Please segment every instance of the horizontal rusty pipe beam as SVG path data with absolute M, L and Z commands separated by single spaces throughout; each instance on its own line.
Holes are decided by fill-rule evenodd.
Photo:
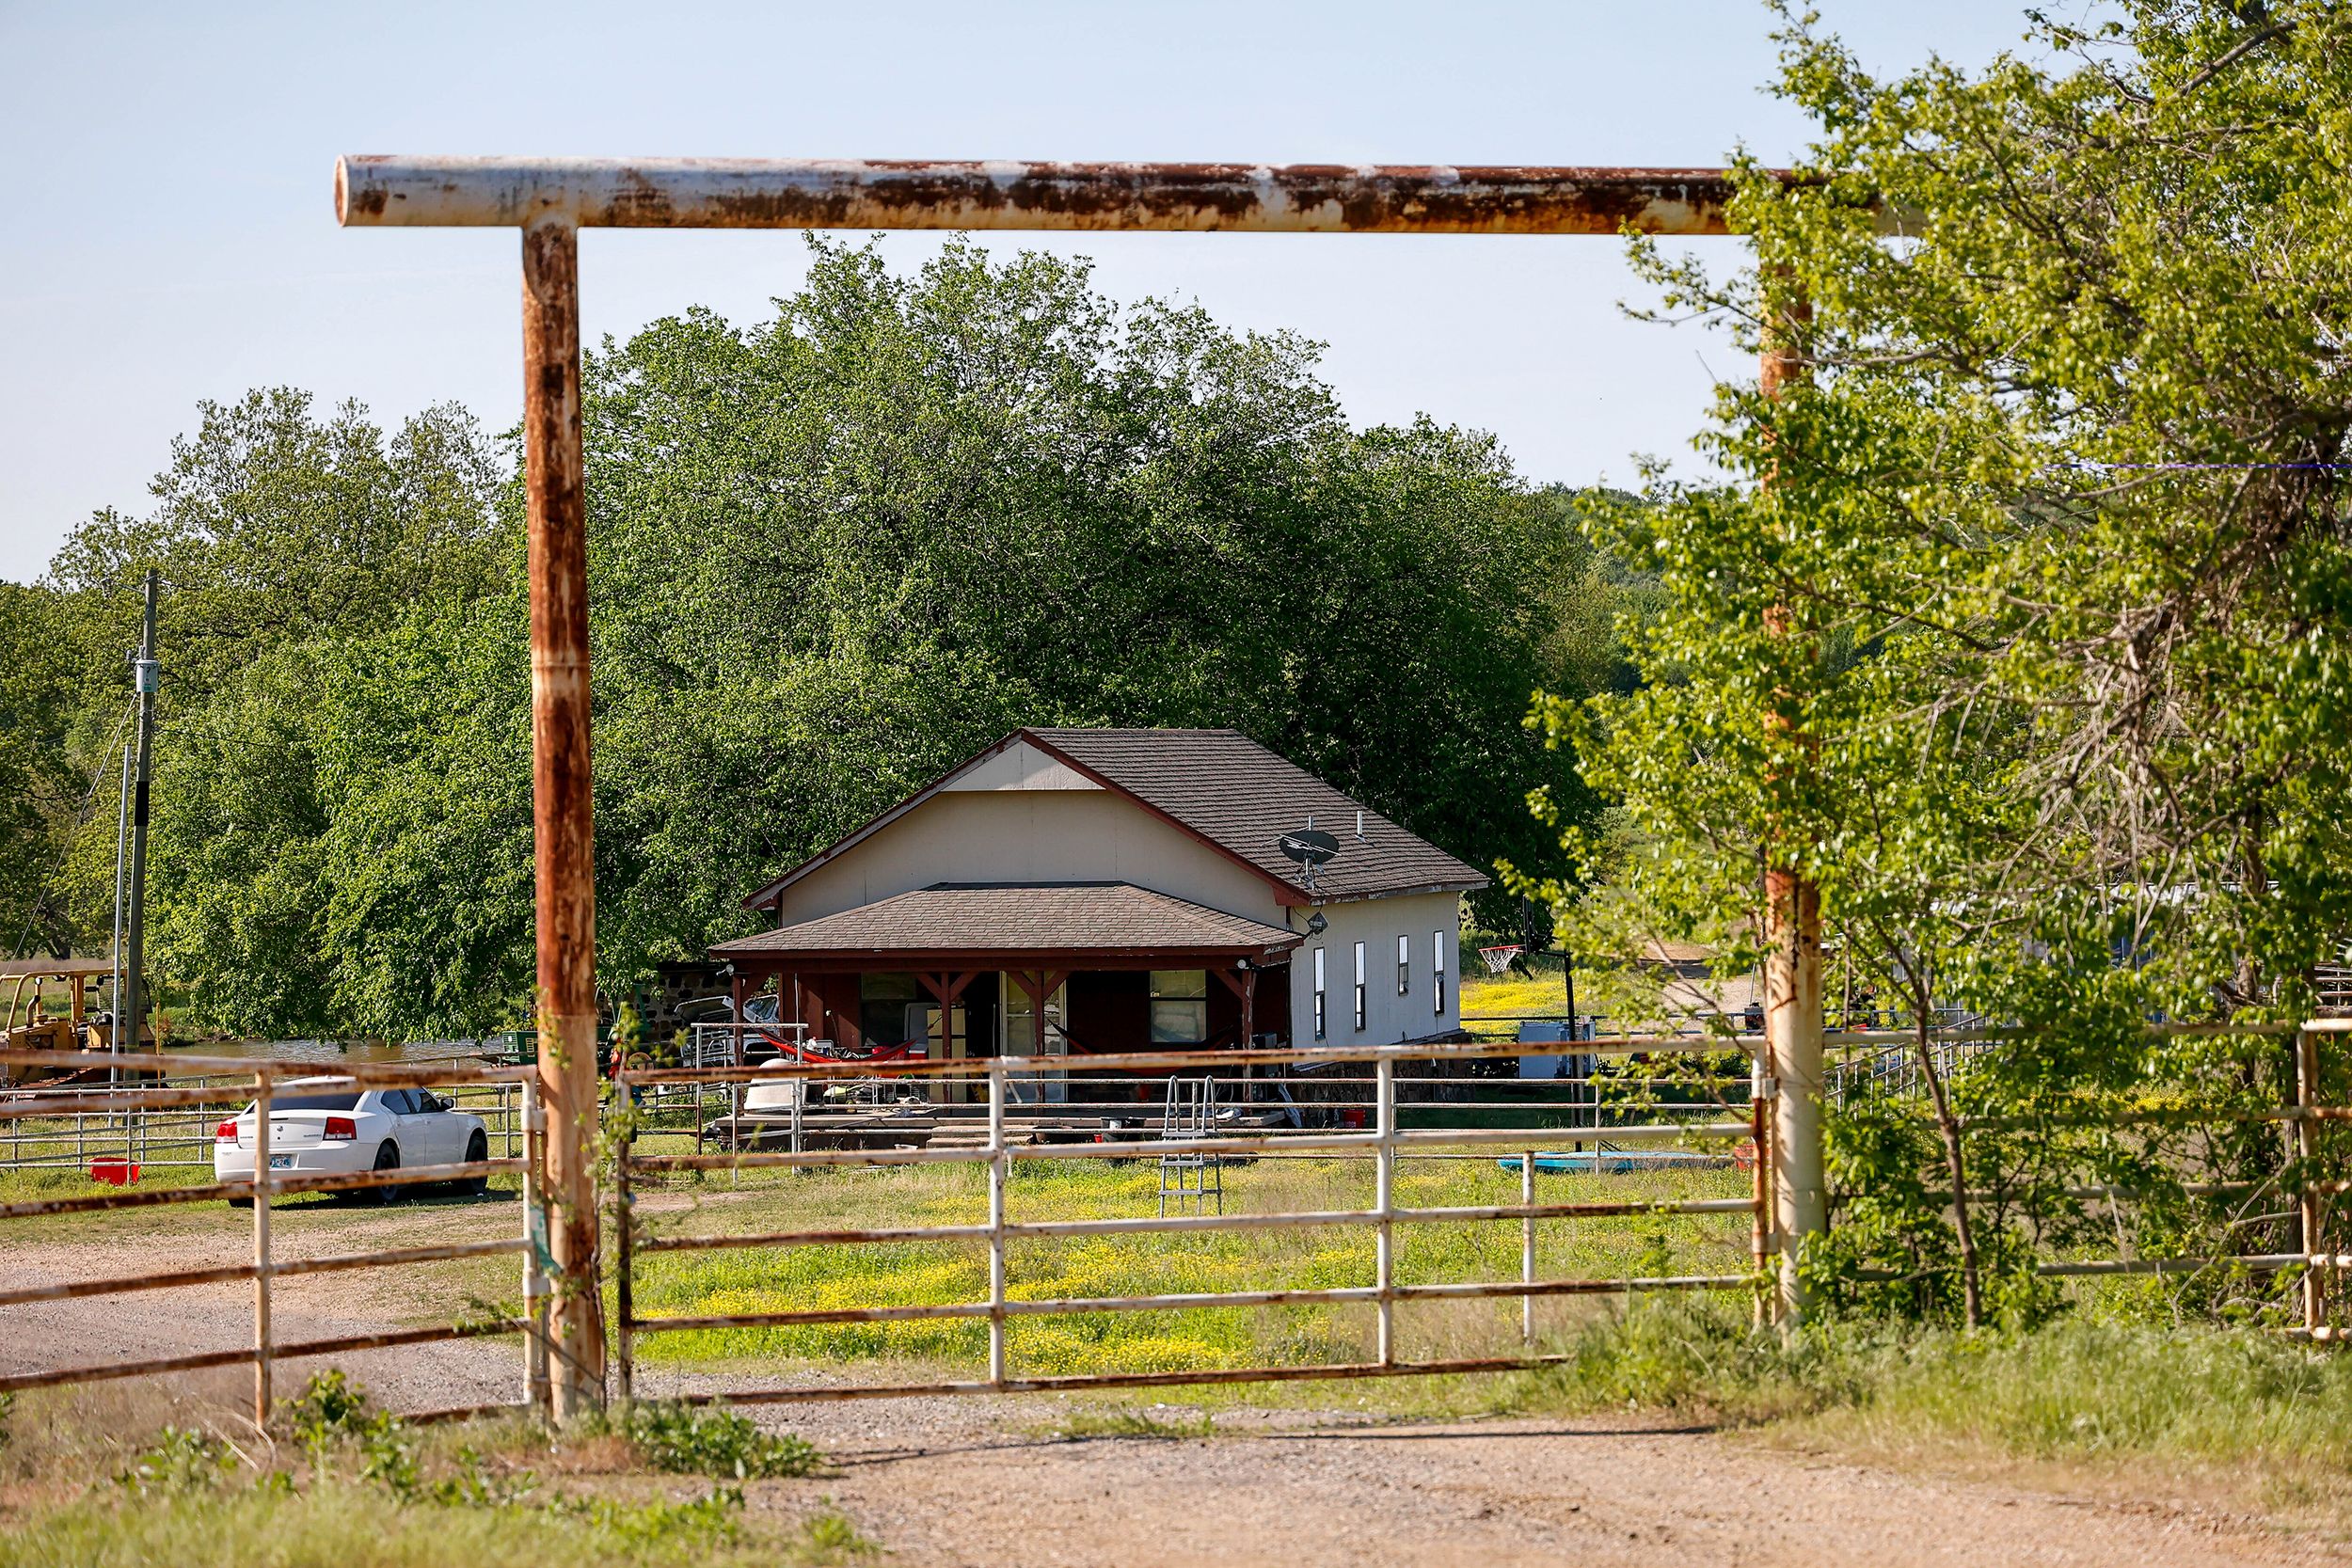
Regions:
M 1010 1316 L 1057 1316 L 1104 1312 L 1210 1309 L 1304 1304 L 1378 1303 L 1385 1296 L 1377 1286 L 1222 1292 L 1189 1292 L 1114 1297 L 1008 1300 L 1001 1309 Z M 990 1302 L 976 1302 L 856 1308 L 805 1309 L 760 1313 L 631 1319 L 632 1332 L 717 1331 L 816 1324 L 986 1318 L 998 1310 Z M 1616 1294 L 1635 1291 L 1753 1289 L 1754 1275 L 1640 1276 L 1616 1280 L 1572 1279 L 1393 1286 L 1384 1293 L 1391 1301 Z
M 180 1271 L 128 1277 L 75 1281 L 43 1286 L 0 1290 L 0 1307 L 44 1301 L 80 1299 L 86 1297 L 210 1284 L 248 1281 L 255 1276 L 255 1265 L 246 1263 L 195 1270 Z
M 519 1172 L 525 1164 L 520 1158 L 501 1158 L 445 1165 L 312 1176 L 278 1176 L 264 1184 L 275 1197 L 381 1187 L 456 1181 L 476 1176 Z M 251 1197 L 255 1185 L 248 1179 L 139 1193 L 114 1193 L 84 1197 L 33 1200 L 0 1205 L 0 1220 Z
M 1375 1223 L 1376 1211 L 1313 1211 L 1007 1223 L 1002 1233 L 1009 1239 L 1310 1227 Z M 993 1233 L 986 1224 L 877 1227 L 647 1238 L 633 1243 L 639 1253 L 821 1245 L 984 1241 Z M 1510 1219 L 1589 1218 L 1748 1213 L 1756 1207 L 1752 1197 L 1650 1202 L 1584 1202 L 1396 1210 L 1390 1216 L 1394 1223 L 1461 1223 Z
M 255 1098 L 252 1086 L 229 1085 L 220 1087 L 107 1089 L 102 1087 L 45 1100 L 31 1096 L 0 1098 L 0 1120 L 39 1120 L 70 1116 L 119 1114 L 132 1111 L 212 1104 L 240 1105 Z
M 2352 1107 L 2329 1106 L 2255 1108 L 2218 1106 L 2152 1106 L 2127 1110 L 2060 1114 L 2042 1117 L 2022 1116 L 1965 1116 L 1956 1118 L 1963 1132 L 2036 1132 L 2053 1128 L 2128 1127 L 2145 1123 L 2191 1124 L 2201 1122 L 2249 1123 L 2352 1120 Z
M 2238 1267 L 2262 1274 L 2307 1265 L 2325 1266 L 2325 1259 L 2298 1254 L 2280 1255 L 2238 1255 L 2201 1259 L 2152 1259 L 2049 1263 L 2037 1265 L 2036 1275 L 2046 1277 L 2079 1277 L 2118 1275 L 2193 1274 L 2215 1268 Z
M 1563 1042 L 1505 1041 L 1389 1046 L 1263 1048 L 958 1059 L 893 1063 L 845 1061 L 818 1064 L 629 1069 L 615 1076 L 617 1082 L 634 1086 L 812 1079 L 980 1078 L 996 1069 L 1010 1073 L 1043 1071 L 1094 1074 L 1154 1073 L 1191 1068 L 1392 1062 L 1414 1064 L 1507 1059 L 1561 1053 Z M 1673 1037 L 1613 1037 L 1574 1042 L 1582 1054 L 1732 1054 L 1743 1048 L 1736 1041 Z
M 485 1403 L 435 1408 L 417 1412 L 395 1412 L 401 1421 L 411 1426 L 452 1422 L 485 1417 L 498 1417 L 530 1413 L 534 1407 L 528 1402 L 494 1402 Z
M 1375 1152 L 1383 1144 L 1377 1133 L 1279 1133 L 1256 1136 L 1226 1136 L 1184 1140 L 1024 1145 L 1004 1150 L 1009 1159 L 1032 1161 L 1142 1159 L 1169 1155 Z M 728 1170 L 771 1167 L 869 1166 L 987 1162 L 985 1148 L 908 1148 L 850 1149 L 631 1156 L 633 1170 Z M 1534 1142 L 1601 1139 L 1614 1142 L 1746 1139 L 1752 1132 L 1745 1121 L 1699 1124 L 1539 1131 Z M 1531 1140 L 1529 1129 L 1469 1129 L 1399 1132 L 1387 1142 L 1402 1151 L 1486 1147 L 1522 1149 Z
M 211 1268 L 0 1290 L 0 1307 L 198 1285 L 251 1281 L 261 1271 L 250 1262 Z M 527 1243 L 519 1237 L 483 1242 L 447 1244 L 373 1253 L 338 1254 L 300 1259 L 274 1260 L 267 1271 L 272 1278 L 413 1263 L 448 1260 L 521 1251 Z
M 463 1057 L 413 1062 L 322 1063 L 276 1059 L 181 1055 L 116 1055 L 105 1053 L 8 1049 L 0 1051 L 0 1065 L 47 1066 L 102 1069 L 155 1076 L 203 1074 L 246 1077 L 324 1079 L 373 1085 L 387 1084 L 487 1084 L 522 1082 L 533 1076 L 532 1068 L 499 1066 Z
M 518 158 L 345 155 L 335 166 L 335 214 L 342 226 L 520 227 L 547 220 L 600 228 L 1105 230 L 1471 234 L 1728 235 L 1733 180 L 1725 168 L 1180 164 L 1077 162 Z
M 247 1365 L 257 1360 L 257 1351 L 250 1347 L 134 1362 L 0 1375 L 0 1393 L 30 1388 Z M 499 1320 L 477 1323 L 441 1325 L 334 1338 L 272 1344 L 273 1360 L 333 1354 L 519 1332 L 529 1326 L 527 1319 Z
M 2301 1267 L 2334 1269 L 2352 1267 L 2352 1255 L 2290 1253 L 2265 1255 L 2228 1255 L 2193 1259 L 2104 1259 L 2037 1264 L 2035 1274 L 2044 1277 L 2093 1277 L 2114 1275 L 2191 1275 L 2214 1269 L 2239 1268 L 2257 1273 L 2272 1273 Z M 1871 1282 L 1906 1281 L 1924 1274 L 1957 1273 L 1959 1264 L 1942 1264 L 1911 1271 L 1874 1269 L 1854 1271 L 1853 1277 Z
M 907 1385 L 852 1385 L 815 1387 L 748 1390 L 668 1396 L 685 1404 L 739 1404 L 814 1403 L 897 1398 L 1001 1393 L 1062 1392 L 1128 1388 L 1343 1380 L 1382 1377 L 1434 1376 L 1533 1370 L 1570 1363 L 1576 1358 L 1564 1354 L 1512 1357 L 1470 1358 L 1425 1362 L 1326 1364 L 1133 1373 L 1072 1374 L 1009 1378 L 1000 1383 L 966 1381 Z

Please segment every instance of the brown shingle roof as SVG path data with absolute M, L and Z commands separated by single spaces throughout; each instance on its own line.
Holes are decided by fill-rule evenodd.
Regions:
M 1279 836 L 1312 824 L 1341 839 L 1340 854 L 1316 871 L 1312 894 L 1316 900 L 1338 900 L 1405 892 L 1471 891 L 1487 885 L 1486 876 L 1373 811 L 1362 810 L 1362 838 L 1356 836 L 1358 803 L 1247 736 L 1232 730 L 1026 728 L 1014 733 L 743 898 L 744 908 L 768 907 L 783 890 L 885 829 L 955 780 L 1024 740 L 1157 813 L 1198 839 L 1298 895 L 1309 893 L 1305 872 L 1277 848 Z M 1283 902 L 1310 902 L 1283 894 Z
M 1264 955 L 1296 946 L 1303 939 L 1295 933 L 1127 883 L 1028 883 L 983 885 L 940 884 L 713 946 L 719 957 L 784 954 L 840 955 L 1009 954 L 1137 954 Z
M 1145 802 L 1218 847 L 1303 892 L 1307 885 L 1304 870 L 1277 848 L 1279 835 L 1307 826 L 1309 817 L 1342 842 L 1339 855 L 1315 872 L 1314 890 L 1320 897 L 1339 899 L 1419 890 L 1468 891 L 1486 886 L 1486 876 L 1373 811 L 1362 811 L 1362 838 L 1356 837 L 1357 802 L 1260 744 L 1232 730 L 1050 728 L 1023 732 L 1048 750 Z

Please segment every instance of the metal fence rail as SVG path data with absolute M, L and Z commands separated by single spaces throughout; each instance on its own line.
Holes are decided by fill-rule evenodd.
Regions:
M 1397 1123 L 1399 1065 L 1556 1053 L 1556 1043 L 1488 1043 L 1437 1047 L 1159 1052 L 1078 1058 L 1037 1056 L 902 1063 L 888 1071 L 893 1078 L 985 1080 L 986 1140 L 976 1147 L 780 1150 L 706 1154 L 645 1154 L 625 1146 L 615 1158 L 619 1208 L 613 1358 L 621 1398 L 634 1395 L 637 1338 L 649 1334 L 816 1324 L 970 1319 L 988 1323 L 986 1380 L 936 1384 L 850 1384 L 727 1395 L 754 1402 L 885 1397 L 919 1393 L 1087 1389 L 1528 1369 L 1559 1359 L 1534 1352 L 1533 1306 L 1539 1299 L 1645 1291 L 1758 1290 L 1760 1272 L 1601 1279 L 1536 1277 L 1533 1228 L 1536 1221 L 1652 1213 L 1750 1215 L 1752 1262 L 1763 1258 L 1764 1188 L 1740 1198 L 1659 1203 L 1534 1203 L 1532 1190 L 1536 1153 L 1552 1129 L 1401 1129 Z M 1279 1131 L 1149 1138 L 1113 1144 L 1013 1143 L 1007 1131 L 1011 1087 L 1018 1075 L 1072 1069 L 1082 1060 L 1088 1069 L 1120 1075 L 1350 1062 L 1373 1068 L 1373 1126 L 1361 1132 Z M 635 1309 L 636 1259 L 646 1252 L 945 1241 L 986 1242 L 989 1287 L 986 1299 L 921 1305 L 645 1317 Z M 1353 1303 L 1375 1308 L 1377 1352 L 1369 1362 L 1176 1372 L 1016 1375 L 1008 1364 L 1007 1323 L 1015 1317 Z M 666 1170 L 977 1165 L 986 1171 L 989 1221 L 983 1225 L 863 1227 L 684 1238 L 640 1238 L 633 1210 L 636 1179 Z M 1311 1226 L 1369 1228 L 1375 1242 L 1370 1280 L 1360 1286 L 1023 1299 L 1009 1291 L 1007 1245 L 1024 1238 L 1277 1230 Z M 1370 1208 L 1272 1213 L 1232 1212 L 1018 1223 L 1008 1217 L 1009 1181 L 1017 1162 L 1183 1157 L 1207 1159 L 1303 1152 L 1371 1160 L 1375 1192 Z M 1524 1354 L 1464 1361 L 1409 1362 L 1398 1354 L 1394 1315 L 1400 1303 L 1518 1298 Z M 1517 1221 L 1521 1227 L 1520 1278 L 1404 1285 L 1394 1277 L 1398 1226 Z M 1395 1170 L 1400 1157 L 1497 1148 L 1519 1154 L 1521 1203 L 1421 1209 L 1396 1201 Z M 625 1090 L 670 1084 L 870 1077 L 871 1063 L 802 1063 L 784 1066 L 629 1069 L 618 1076 Z M 1755 1117 L 1609 1129 L 1612 1140 L 1684 1143 L 1753 1140 L 1759 1130 Z M 1601 1044 L 1630 1050 L 1725 1050 L 1724 1041 L 1628 1039 Z
M 1370 1073 L 1368 1127 L 1209 1127 L 1206 1135 L 1144 1135 L 1124 1143 L 1027 1142 L 1039 1130 L 1009 1116 L 1020 1075 L 1073 1065 L 1064 1057 L 660 1068 L 623 1065 L 614 1096 L 658 1120 L 722 1089 L 732 1105 L 746 1083 L 959 1079 L 980 1085 L 979 1137 L 964 1146 L 650 1152 L 625 1139 L 611 1170 L 618 1213 L 612 1358 L 621 1398 L 635 1394 L 638 1339 L 644 1335 L 933 1320 L 986 1323 L 986 1376 L 936 1382 L 782 1386 L 724 1396 L 743 1404 L 990 1392 L 1092 1390 L 1482 1372 L 1544 1367 L 1565 1359 L 1538 1350 L 1534 1307 L 1543 1299 L 1679 1291 L 1756 1293 L 1759 1314 L 1771 1302 L 1773 1080 L 1757 1070 L 1746 1104 L 1734 1104 L 1725 1063 L 1760 1046 L 1752 1037 L 1613 1037 L 1576 1042 L 1594 1054 L 1696 1057 L 1683 1078 L 1724 1085 L 1724 1098 L 1667 1102 L 1692 1118 L 1602 1127 L 1402 1126 L 1402 1108 L 1438 1116 L 1494 1104 L 1432 1098 L 1467 1081 L 1451 1071 L 1557 1052 L 1560 1041 L 1475 1041 L 1354 1049 L 1178 1050 L 1077 1058 L 1110 1083 L 1197 1071 Z M 275 1362 L 520 1331 L 525 1406 L 550 1410 L 548 1306 L 563 1284 L 548 1277 L 535 1069 L 451 1061 L 322 1064 L 173 1056 L 171 1066 L 204 1081 L 118 1089 L 58 1084 L 51 1093 L 0 1097 L 0 1127 L 17 1132 L 67 1116 L 145 1117 L 256 1101 L 252 1178 L 0 1203 L 0 1221 L 225 1199 L 252 1201 L 252 1260 L 40 1285 L 0 1283 L 0 1308 L 185 1287 L 251 1284 L 253 1334 L 246 1347 L 0 1375 L 0 1391 L 250 1365 L 256 1419 L 267 1420 Z M 2038 1272 L 2055 1279 L 2300 1270 L 2297 1338 L 2334 1344 L 2352 1332 L 2328 1321 L 2327 1279 L 2352 1265 L 2328 1230 L 2330 1204 L 2352 1191 L 2320 1135 L 2352 1108 L 2319 1103 L 2319 1045 L 2352 1021 L 2321 1021 L 2304 1028 L 2169 1026 L 2163 1034 L 2277 1037 L 2294 1053 L 2292 1098 L 2278 1106 L 2160 1104 L 2083 1113 L 2074 1125 L 2160 1129 L 2189 1120 L 2277 1128 L 2291 1163 L 2275 1180 L 2189 1183 L 2200 1196 L 2276 1191 L 2292 1203 L 2286 1245 L 2232 1252 L 2225 1243 L 2188 1257 L 2077 1256 L 2044 1259 Z M 1371 1308 L 1377 1332 L 1373 1354 L 1360 1359 L 1179 1370 L 1035 1373 L 1010 1365 L 1009 1325 L 1043 1317 L 1327 1304 Z M 642 1257 L 738 1249 L 970 1243 L 987 1247 L 987 1290 L 966 1299 L 855 1307 L 787 1303 L 777 1311 L 641 1313 L 635 1303 Z M 969 1165 L 984 1172 L 988 1218 L 980 1223 L 741 1227 L 722 1235 L 645 1235 L 635 1220 L 635 1192 L 666 1173 Z M 1232 1290 L 1022 1296 L 1009 1274 L 1013 1243 L 1083 1237 L 1301 1232 L 1320 1227 L 1371 1234 L 1371 1259 L 1359 1281 L 1292 1289 L 1263 1276 Z M 269 1103 L 298 1078 L 368 1086 L 432 1085 L 513 1103 L 507 1158 L 344 1175 L 271 1172 Z M 1009 1211 L 1013 1177 L 1025 1163 L 1147 1159 L 1167 1153 L 1203 1159 L 1336 1158 L 1371 1164 L 1371 1203 L 1261 1213 L 1170 1213 L 1021 1220 Z M 521 1312 L 329 1338 L 285 1339 L 272 1328 L 272 1285 L 278 1278 L 516 1254 L 523 1256 Z M 286 1259 L 272 1250 L 272 1199 L 508 1173 L 523 1176 L 523 1227 L 513 1236 Z M 1738 1272 L 1546 1277 L 1537 1271 L 1536 1226 L 1632 1216 L 1748 1216 L 1748 1268 Z M 1753 1178 L 1745 1196 L 1538 1202 L 1537 1155 L 1595 1134 L 1631 1148 L 1740 1149 Z M 1518 1354 L 1415 1361 L 1399 1351 L 1400 1305 L 1518 1300 Z M 1420 1227 L 1517 1225 L 1517 1278 L 1399 1279 L 1398 1243 Z M 1495 1159 L 1517 1165 L 1518 1202 L 1418 1204 L 1400 1198 L 1396 1170 L 1404 1159 Z M 84 1070 L 114 1065 L 104 1053 L 0 1052 L 0 1064 Z M 2047 1127 L 2069 1119 L 1965 1118 L 1963 1134 Z M 1905 1037 L 1859 1030 L 1831 1042 L 1861 1055 Z M 2071 1196 L 2122 1201 L 2133 1194 L 2095 1184 L 2064 1189 Z M 1966 1037 L 2015 1037 L 2016 1031 L 1968 1030 Z
M 0 1089 L 0 1098 L 16 1108 L 0 1126 L 0 1170 L 89 1169 L 96 1162 L 156 1170 L 210 1167 L 215 1120 L 203 1108 L 215 1101 L 122 1102 L 117 1097 L 141 1091 L 126 1088 L 43 1085 Z M 482 1117 L 491 1139 L 511 1158 L 517 1154 L 522 1135 L 521 1094 L 516 1081 L 453 1084 L 458 1108 Z M 249 1076 L 178 1073 L 176 1059 L 167 1057 L 157 1077 L 180 1091 L 230 1087 L 249 1098 L 253 1087 Z M 332 1080 L 348 1076 L 341 1066 L 320 1064 L 305 1075 Z
M 321 1064 L 178 1056 L 172 1064 L 201 1075 L 198 1085 L 142 1088 L 59 1088 L 56 1093 L 0 1096 L 0 1124 L 68 1114 L 136 1118 L 158 1108 L 253 1103 L 252 1174 L 247 1178 L 166 1189 L 0 1204 L 0 1220 L 212 1200 L 248 1201 L 254 1221 L 252 1262 L 0 1290 L 0 1307 L 210 1284 L 251 1282 L 252 1340 L 242 1348 L 0 1375 L 0 1392 L 250 1365 L 254 1421 L 265 1427 L 272 1407 L 275 1362 L 521 1331 L 525 1340 L 523 1408 L 541 1408 L 546 1398 L 544 1231 L 534 1179 L 538 1102 L 534 1069 L 452 1062 L 353 1064 L 322 1069 Z M 496 1088 L 501 1098 L 514 1095 L 522 1151 L 510 1157 L 344 1174 L 282 1175 L 271 1170 L 271 1101 L 289 1080 L 323 1080 L 358 1087 L 448 1085 Z M 282 1340 L 272 1328 L 272 1282 L 280 1277 L 517 1253 L 522 1256 L 522 1314 L 321 1339 Z M 343 1192 L 454 1181 L 516 1172 L 523 1178 L 523 1230 L 513 1238 L 287 1259 L 274 1256 L 270 1222 L 272 1199 L 299 1193 Z M 0 1051 L 0 1065 L 85 1071 L 119 1065 L 119 1059 L 102 1053 Z

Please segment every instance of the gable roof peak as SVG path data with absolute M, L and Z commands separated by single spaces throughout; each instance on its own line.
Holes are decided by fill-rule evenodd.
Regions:
M 837 858 L 981 765 L 1020 743 L 1031 745 L 1102 786 L 1127 799 L 1273 884 L 1280 902 L 1301 905 L 1409 893 L 1468 892 L 1487 885 L 1486 876 L 1235 729 L 1130 727 L 1025 726 L 1009 734 L 880 816 L 743 899 L 744 908 L 763 908 L 799 878 Z M 1341 838 L 1341 854 L 1318 868 L 1311 890 L 1302 868 L 1278 847 L 1281 834 L 1308 826 L 1310 821 Z

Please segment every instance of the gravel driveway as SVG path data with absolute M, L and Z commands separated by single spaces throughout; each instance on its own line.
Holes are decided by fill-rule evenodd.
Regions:
M 1364 1565 L 1664 1564 L 1951 1565 L 2342 1562 L 2352 1556 L 2327 1543 L 2288 1539 L 2246 1520 L 2187 1507 L 2095 1502 L 1792 1455 L 1735 1435 L 1634 1420 L 1504 1420 L 1390 1426 L 1327 1412 L 1219 1411 L 1213 1437 L 1061 1440 L 1041 1435 L 1082 1403 L 1031 1396 L 1000 1400 L 918 1399 L 758 1410 L 826 1449 L 835 1468 L 821 1480 L 755 1483 L 752 1506 L 803 1515 L 828 1497 L 904 1565 L 1264 1564 L 1276 1568 Z M 234 1285 L 54 1303 L 0 1311 L 0 1371 L 234 1346 L 248 1333 L 249 1288 Z M 520 1360 L 512 1341 L 471 1341 L 358 1354 L 341 1361 L 392 1408 L 428 1409 L 518 1395 Z M 239 1226 L 226 1223 L 135 1238 L 42 1240 L 10 1248 L 2 1273 L 13 1284 L 119 1272 L 128 1254 L 147 1268 L 193 1268 L 241 1258 Z M 437 1310 L 424 1282 L 409 1285 L 369 1272 L 283 1280 L 275 1309 L 283 1338 L 357 1334 L 414 1322 Z M 353 1217 L 288 1215 L 277 1234 L 286 1255 L 349 1249 L 358 1222 L 382 1245 L 501 1234 L 515 1211 L 497 1201 Z M 664 1378 L 665 1388 L 725 1391 L 727 1378 Z M 199 1380 L 226 1395 L 244 1385 L 239 1371 Z M 291 1389 L 309 1363 L 280 1374 Z

